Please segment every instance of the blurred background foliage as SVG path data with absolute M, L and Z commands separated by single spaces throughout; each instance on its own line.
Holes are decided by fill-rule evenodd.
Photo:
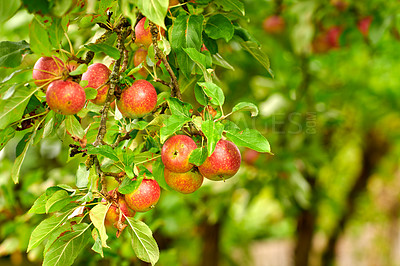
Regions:
M 351 1 L 347 0 L 314 0 L 306 1 L 284 0 L 245 0 L 246 17 L 238 22 L 257 39 L 270 60 L 274 78 L 234 40 L 229 43 L 219 43 L 220 52 L 236 70 L 216 69 L 216 77 L 220 80 L 229 104 L 245 101 L 256 103 L 260 109 L 260 116 L 254 119 L 238 113 L 231 118 L 236 124 L 257 128 L 269 139 L 274 155 L 260 154 L 250 150 L 242 150 L 242 166 L 235 178 L 211 186 L 206 182 L 200 190 L 190 195 L 182 195 L 172 191 L 164 191 L 157 208 L 140 216 L 152 229 L 161 250 L 160 265 L 400 265 L 400 170 L 399 166 L 400 150 L 400 55 L 398 51 L 400 44 L 400 2 L 396 0 Z M 31 231 L 44 217 L 27 213 L 34 200 L 50 186 L 61 183 L 74 184 L 79 158 L 67 159 L 68 144 L 55 139 L 48 139 L 30 149 L 22 168 L 21 181 L 15 186 L 10 178 L 10 171 L 18 142 L 23 138 L 22 134 L 0 151 L 0 262 L 18 265 L 39 264 L 42 258 L 41 247 L 25 254 Z M 105 249 L 105 260 L 89 250 L 77 259 L 76 265 L 120 265 L 141 264 L 134 258 L 126 233 L 118 241 L 112 232 L 111 249 Z M 25 9 L 20 9 L 7 21 L 0 24 L 0 40 L 18 41 L 29 40 L 28 27 L 32 17 Z M 94 36 L 98 28 L 88 28 L 84 35 L 72 26 L 68 32 L 74 46 L 78 47 Z M 264 19 L 272 15 L 283 17 L 284 25 L 280 32 L 269 32 Z M 27 68 L 32 67 L 38 56 L 26 55 L 22 65 Z M 360 29 L 359 22 L 368 17 L 371 23 L 366 32 Z M 193 92 L 187 92 L 184 101 L 194 102 Z M 0 69 L 2 80 L 9 73 L 9 69 Z M 32 78 L 28 74 L 19 78 Z

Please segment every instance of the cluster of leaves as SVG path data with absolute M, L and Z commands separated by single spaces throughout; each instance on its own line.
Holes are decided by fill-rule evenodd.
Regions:
M 1 150 L 15 135 L 16 131 L 21 131 L 25 134 L 16 147 L 16 159 L 10 175 L 16 184 L 19 180 L 21 167 L 30 146 L 38 144 L 41 140 L 55 136 L 66 142 L 71 142 L 70 156 L 82 153 L 82 162 L 77 170 L 75 186 L 61 185 L 50 187 L 35 202 L 29 213 L 52 215 L 40 223 L 32 233 L 27 251 L 37 248 L 47 238 L 44 250 L 44 265 L 70 265 L 89 242 L 94 241 L 92 249 L 103 256 L 103 248 L 107 247 L 107 234 L 104 222 L 110 204 L 100 204 L 101 198 L 107 198 L 105 176 L 115 176 L 120 194 L 128 194 L 138 187 L 143 178 L 155 178 L 163 189 L 169 190 L 163 176 L 163 165 L 159 154 L 164 140 L 177 133 L 186 134 L 200 139 L 201 146 L 191 154 L 190 162 L 198 166 L 213 153 L 217 142 L 224 137 L 239 145 L 261 152 L 270 152 L 269 142 L 256 129 L 240 128 L 234 123 L 225 119 L 235 112 L 250 111 L 252 116 L 258 116 L 258 108 L 252 103 L 242 102 L 235 105 L 229 113 L 224 112 L 225 95 L 222 88 L 218 86 L 215 69 L 219 67 L 230 69 L 234 68 L 219 53 L 219 46 L 234 39 L 263 65 L 270 74 L 269 60 L 261 51 L 257 42 L 238 22 L 245 18 L 244 4 L 237 0 L 198 0 L 193 3 L 183 2 L 170 8 L 167 0 L 149 1 L 107 0 L 95 2 L 94 10 L 89 11 L 85 1 L 22 1 L 27 10 L 35 14 L 30 26 L 30 41 L 0 42 L 0 66 L 15 69 L 0 82 L 0 146 Z M 117 109 L 108 111 L 109 101 L 102 108 L 89 102 L 77 115 L 65 116 L 56 113 L 47 107 L 44 93 L 30 80 L 19 81 L 18 76 L 32 70 L 32 66 L 24 69 L 21 64 L 26 55 L 32 53 L 39 56 L 58 56 L 69 62 L 76 61 L 81 65 L 69 75 L 78 80 L 92 59 L 88 56 L 90 51 L 95 53 L 95 58 L 126 64 L 126 70 L 120 73 L 120 68 L 112 71 L 119 76 L 116 86 L 122 88 L 136 78 L 139 67 L 133 66 L 131 53 L 138 47 L 127 38 L 120 46 L 121 36 L 120 22 L 126 19 L 130 22 L 123 26 L 132 32 L 136 21 L 142 14 L 153 23 L 167 30 L 168 35 L 149 47 L 147 61 L 153 68 L 148 79 L 155 84 L 158 92 L 157 106 L 153 113 L 141 119 L 126 119 Z M 137 219 L 126 217 L 134 251 L 139 259 L 155 264 L 159 257 L 158 247 L 148 226 Z M 88 41 L 75 52 L 68 36 L 71 24 L 77 26 L 79 33 L 83 35 L 97 25 L 101 26 L 102 36 L 94 42 Z M 170 97 L 170 87 L 172 92 L 193 91 L 196 101 L 186 102 L 180 97 Z M 97 92 L 90 88 L 85 91 L 88 99 L 93 99 Z M 158 58 L 168 56 L 168 64 L 157 65 Z M 153 162 L 153 174 L 142 165 L 148 162 Z M 15 11 L 20 7 L 12 2 L 8 8 Z M 86 54 L 89 62 L 81 58 Z M 107 131 L 102 132 L 103 125 Z

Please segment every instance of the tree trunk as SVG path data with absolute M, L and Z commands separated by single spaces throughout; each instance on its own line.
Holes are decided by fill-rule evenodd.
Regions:
M 219 257 L 220 253 L 219 248 L 220 228 L 221 226 L 219 222 L 215 223 L 216 224 L 211 224 L 206 221 L 201 225 L 202 238 L 203 240 L 202 254 L 200 266 L 218 266 L 219 262 Z

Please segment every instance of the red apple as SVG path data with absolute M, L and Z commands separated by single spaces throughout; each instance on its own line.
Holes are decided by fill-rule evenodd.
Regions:
M 316 53 L 323 53 L 335 48 L 337 48 L 340 46 L 339 42 L 340 36 L 342 32 L 342 28 L 337 26 L 333 26 L 327 30 L 317 35 L 317 37 L 313 40 L 312 45 L 313 51 Z
M 183 173 L 179 173 L 173 172 L 165 168 L 164 171 L 164 175 L 166 182 L 170 187 L 176 191 L 186 194 L 192 193 L 201 187 L 204 178 L 203 177 L 198 171 L 197 169 L 193 168 L 187 172 Z
M 155 207 L 160 197 L 160 188 L 156 180 L 150 179 L 143 179 L 139 187 L 134 191 L 130 193 L 125 195 L 125 200 L 129 207 L 133 210 L 137 212 L 145 212 Z
M 97 89 L 97 95 L 95 99 L 91 99 L 90 101 L 97 105 L 102 105 L 105 103 L 109 86 L 109 85 L 105 84 L 108 82 L 111 71 L 110 70 L 107 66 L 101 63 L 97 63 L 90 65 L 87 70 L 82 76 L 82 80 L 87 80 L 89 84 L 85 87 L 91 87 Z
M 204 163 L 198 168 L 201 174 L 205 177 L 211 180 L 217 181 L 229 179 L 236 174 L 240 167 L 241 161 L 241 157 L 240 152 L 237 146 L 233 143 L 229 141 L 220 139 L 218 142 L 214 151 L 212 155 L 206 159 Z
M 146 49 L 140 48 L 135 52 L 133 59 L 135 67 L 142 63 L 144 64 L 142 65 L 147 65 L 146 62 L 147 53 L 148 53 Z M 137 72 L 144 78 L 145 78 L 149 75 L 148 74 L 147 70 L 143 67 Z
M 368 16 L 359 20 L 357 24 L 357 27 L 364 37 L 367 37 L 368 35 L 370 26 L 372 22 L 373 18 L 372 16 Z
M 124 90 L 123 91 L 119 100 L 117 100 L 117 106 L 122 115 L 126 117 L 133 118 L 137 118 L 142 117 L 149 113 L 153 111 L 157 103 L 157 94 L 155 89 L 151 83 L 145 80 L 136 80 L 132 85 L 132 86 Z
M 135 34 L 136 38 L 135 43 L 142 46 L 149 47 L 152 43 L 152 37 L 150 29 L 150 27 L 149 25 L 146 29 L 145 26 L 146 18 L 142 18 L 135 27 Z M 161 28 L 159 28 L 159 34 L 164 35 L 165 35 L 165 30 Z M 161 36 L 158 36 L 158 40 L 159 38 Z
M 106 225 L 114 225 L 119 219 L 119 211 L 122 211 L 123 214 L 128 217 L 132 217 L 135 215 L 135 211 L 129 208 L 126 202 L 123 197 L 123 195 L 119 195 L 118 204 L 119 202 L 119 210 L 115 203 L 112 203 L 109 208 L 106 215 L 105 219 Z M 125 217 L 123 216 L 122 215 L 121 222 L 125 222 Z M 109 191 L 109 195 L 113 193 L 113 191 Z M 106 200 L 102 198 L 102 202 L 106 202 Z
M 62 76 L 63 71 L 65 70 L 65 66 L 64 62 L 60 59 L 56 57 L 41 57 L 35 64 L 33 70 L 32 76 L 35 81 L 36 86 L 42 86 L 47 83 L 49 83 L 53 80 Z M 49 84 L 48 84 L 42 88 L 47 88 Z
M 51 110 L 63 115 L 72 115 L 77 113 L 85 106 L 86 97 L 84 89 L 78 84 L 74 82 L 70 81 L 57 80 L 52 82 L 49 86 L 46 93 L 46 99 L 47 103 Z
M 244 152 L 243 156 L 243 160 L 248 164 L 250 165 L 254 165 L 254 164 L 257 160 L 258 159 L 260 154 L 256 151 L 251 149 L 246 149 Z
M 283 18 L 281 16 L 277 15 L 272 15 L 268 17 L 263 21 L 263 29 L 268 33 L 274 34 L 278 34 L 283 32 L 285 27 L 285 22 Z
M 193 139 L 185 135 L 177 135 L 168 139 L 164 144 L 162 148 L 161 155 L 162 160 L 165 167 L 172 171 L 177 173 L 181 173 L 188 172 L 194 165 L 189 162 L 189 158 L 192 151 L 196 149 L 197 146 Z

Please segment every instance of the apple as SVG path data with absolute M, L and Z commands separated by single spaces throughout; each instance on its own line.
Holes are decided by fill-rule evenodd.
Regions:
M 214 151 L 211 156 L 206 159 L 204 163 L 200 166 L 198 168 L 201 174 L 205 177 L 211 180 L 216 181 L 225 180 L 230 178 L 236 174 L 240 167 L 241 161 L 241 157 L 240 152 L 237 146 L 233 143 L 229 141 L 221 139 L 218 142 Z
M 145 212 L 153 208 L 157 203 L 160 197 L 160 189 L 159 185 L 156 180 L 152 179 L 143 179 L 141 183 L 138 188 L 134 191 L 130 193 L 125 195 L 125 200 L 129 207 L 133 210 L 137 212 Z
M 197 146 L 193 139 L 185 135 L 175 135 L 167 140 L 164 144 L 162 148 L 161 155 L 162 161 L 165 167 L 172 171 L 177 173 L 181 173 L 188 172 L 195 165 L 189 163 L 189 159 L 191 152 L 197 148 Z
M 95 99 L 91 99 L 90 101 L 97 105 L 102 105 L 105 103 L 109 86 L 109 85 L 105 84 L 108 82 L 111 72 L 109 68 L 105 65 L 101 63 L 95 63 L 91 65 L 90 65 L 87 70 L 82 76 L 82 80 L 84 80 L 88 81 L 88 85 L 85 87 L 91 87 L 97 89 L 97 95 Z
M 192 193 L 201 187 L 204 178 L 203 177 L 198 171 L 197 169 L 193 168 L 187 172 L 183 173 L 179 173 L 173 172 L 165 168 L 164 171 L 164 175 L 166 182 L 170 187 L 176 191 L 186 194 Z
M 362 18 L 358 21 L 357 26 L 357 27 L 363 36 L 366 37 L 368 36 L 370 26 L 372 22 L 373 18 L 372 16 L 369 16 Z
M 339 41 L 340 36 L 342 32 L 342 31 L 341 27 L 335 26 L 333 26 L 327 30 L 317 35 L 315 39 L 313 40 L 312 44 L 312 48 L 315 53 L 324 53 L 332 49 L 337 48 L 340 46 Z
M 268 16 L 263 22 L 263 28 L 265 32 L 273 34 L 278 34 L 283 32 L 285 27 L 285 22 L 283 18 L 281 16 L 277 15 L 270 15 L 272 16 Z
M 56 57 L 40 57 L 36 62 L 34 66 L 32 76 L 35 81 L 36 86 L 42 86 L 47 83 L 49 83 L 53 80 L 62 76 L 63 71 L 65 70 L 65 66 L 64 62 L 60 59 Z M 42 88 L 46 89 L 50 85 L 48 84 Z
M 84 89 L 77 83 L 70 81 L 57 80 L 50 83 L 46 93 L 46 99 L 47 103 L 51 110 L 63 115 L 72 115 L 77 113 L 85 106 L 86 97 Z
M 137 118 L 142 117 L 149 113 L 153 111 L 157 103 L 157 94 L 155 89 L 151 83 L 145 80 L 136 80 L 132 85 L 132 86 L 124 90 L 123 91 L 119 100 L 117 100 L 117 106 L 122 115 L 126 117 L 133 118 Z
M 244 162 L 245 162 L 250 165 L 254 165 L 254 164 L 257 160 L 258 159 L 260 154 L 256 151 L 251 149 L 247 149 L 244 151 L 243 158 Z
M 146 58 L 148 53 L 146 49 L 140 48 L 135 52 L 133 59 L 135 68 L 136 67 L 141 63 L 143 63 L 143 65 L 147 65 L 146 62 Z M 145 78 L 149 75 L 148 74 L 147 70 L 143 67 L 137 72 L 144 78 Z
M 105 219 L 106 225 L 114 225 L 119 219 L 119 211 L 122 211 L 123 214 L 128 217 L 132 217 L 134 216 L 136 212 L 129 208 L 126 202 L 123 197 L 123 195 L 119 195 L 118 202 L 119 206 L 119 210 L 115 203 L 112 203 L 109 208 L 106 215 Z M 125 217 L 123 216 L 122 215 L 121 222 L 125 222 Z M 111 195 L 113 192 L 113 190 L 108 192 Z M 102 199 L 102 202 L 106 202 L 106 199 Z
M 146 18 L 142 18 L 137 24 L 135 27 L 135 34 L 136 38 L 135 43 L 142 46 L 149 47 L 152 43 L 152 35 L 150 30 L 150 26 L 149 25 L 146 29 L 145 26 L 146 22 Z M 165 31 L 164 29 L 159 27 L 159 32 L 161 35 L 165 35 Z M 158 39 L 160 39 L 160 36 L 158 36 Z

